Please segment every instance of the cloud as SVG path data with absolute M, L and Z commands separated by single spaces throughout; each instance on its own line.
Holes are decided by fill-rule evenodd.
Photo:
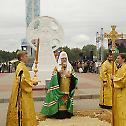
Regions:
M 47 15 L 52 17 L 56 19 L 63 27 L 65 36 L 65 41 L 67 42 L 63 43 L 71 47 L 81 47 L 89 42 L 90 43 L 95 44 L 95 36 L 97 31 L 100 31 L 100 28 L 103 27 L 105 32 L 110 32 L 111 28 L 110 26 L 113 24 L 117 25 L 117 31 L 125 33 L 126 31 L 126 16 L 124 16 L 126 12 L 126 0 L 115 0 L 102 0 L 52 0 L 40 0 L 41 2 L 41 16 Z M 25 13 L 25 0 L 1 0 L 0 9 L 0 44 L 1 44 L 0 49 L 7 49 L 18 48 L 17 41 L 25 37 L 25 33 L 26 31 L 25 27 L 26 23 L 25 18 L 26 14 Z M 10 48 L 8 43 L 12 43 L 11 39 L 14 40 L 15 44 L 10 44 Z
M 18 27 L 14 28 L 1 28 L 0 31 L 0 42 L 1 46 L 0 44 L 0 50 L 13 51 L 17 51 L 15 50 L 20 49 L 21 41 L 21 39 L 25 37 L 25 28 L 23 27 Z
M 72 38 L 72 41 L 76 42 L 79 43 L 77 42 L 89 41 L 90 37 L 89 39 L 89 36 L 83 34 L 79 34 L 81 35 L 78 35 Z
M 91 43 L 90 41 L 90 37 L 88 35 L 84 34 L 80 34 L 78 35 L 74 36 L 76 37 L 71 38 L 70 42 L 66 43 L 64 43 L 70 47 L 74 48 L 78 47 L 76 48 L 82 48 L 83 46 Z
M 13 38 L 10 38 L 2 40 L 2 43 L 7 43 L 5 44 L 1 44 L 1 49 L 7 51 L 16 51 L 17 49 L 21 49 L 21 45 L 20 47 L 21 43 L 19 38 L 19 41 L 18 38 L 12 39 Z

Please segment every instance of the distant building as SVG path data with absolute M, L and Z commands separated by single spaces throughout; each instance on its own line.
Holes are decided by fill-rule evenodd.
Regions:
M 31 22 L 37 17 L 40 16 L 40 0 L 26 0 L 26 20 L 27 28 Z
M 21 39 L 21 49 L 27 51 L 29 56 L 33 56 L 34 58 L 35 54 L 35 51 L 34 50 L 29 44 L 26 39 Z
M 26 39 L 21 39 L 21 49 L 23 50 L 27 50 L 28 44 Z

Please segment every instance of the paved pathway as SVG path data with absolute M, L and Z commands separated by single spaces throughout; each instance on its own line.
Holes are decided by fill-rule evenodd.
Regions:
M 97 74 L 89 73 L 80 73 L 82 74 L 77 74 L 79 79 L 78 85 L 78 89 L 76 91 L 74 103 L 75 103 L 74 109 L 77 110 L 88 109 L 92 109 L 99 108 L 98 104 L 99 100 L 98 101 L 97 97 L 99 94 L 100 81 L 98 80 L 98 76 Z M 6 118 L 7 109 L 8 105 L 8 100 L 11 94 L 12 85 L 14 74 L 11 74 L 8 73 L 4 74 L 0 74 L 0 126 L 5 126 Z M 33 91 L 33 96 L 35 100 L 35 106 L 36 112 L 39 112 L 42 106 L 42 102 L 44 101 L 41 101 L 42 97 L 44 98 L 45 94 L 45 90 L 39 90 L 41 91 L 36 90 L 38 91 Z
M 77 74 L 78 76 L 79 81 L 78 82 L 78 89 L 76 90 L 75 97 L 76 98 L 84 99 L 85 98 L 98 98 L 99 94 L 100 80 L 99 82 L 98 76 L 97 74 L 91 73 L 82 73 L 80 74 L 81 73 Z M 2 74 L 1 72 L 0 77 L 0 103 L 7 102 L 8 102 L 8 100 L 11 94 L 12 84 L 14 76 L 14 74 L 13 73 L 9 74 L 10 73 Z M 44 99 L 46 92 L 45 90 L 34 90 L 33 93 L 34 100 L 38 100 L 37 101 L 41 99 Z
M 82 100 L 77 99 L 79 100 L 74 100 L 74 105 L 75 103 L 74 108 L 75 110 L 79 110 L 90 109 L 95 109 L 99 108 L 98 103 L 99 100 L 97 99 L 80 99 Z M 6 117 L 7 111 L 8 103 L 0 103 L 0 126 L 5 126 L 6 122 Z M 40 112 L 42 105 L 42 101 L 40 102 L 41 101 L 37 101 L 36 103 L 35 101 L 35 106 L 36 112 Z

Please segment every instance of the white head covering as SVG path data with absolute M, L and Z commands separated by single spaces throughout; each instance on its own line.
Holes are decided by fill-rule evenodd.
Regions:
M 58 68 L 57 66 L 58 71 L 60 71 L 62 66 L 61 65 L 61 58 L 66 58 L 67 59 L 66 64 L 67 65 L 66 70 L 70 72 L 71 74 L 72 70 L 72 67 L 68 60 L 68 56 L 66 52 L 64 51 L 62 51 L 59 56 L 58 63 Z

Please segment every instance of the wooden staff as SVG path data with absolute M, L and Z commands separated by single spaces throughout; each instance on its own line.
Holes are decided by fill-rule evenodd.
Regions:
M 104 34 L 104 38 L 106 38 L 111 39 L 112 43 L 112 60 L 113 58 L 112 63 L 112 76 L 114 76 L 114 59 L 115 47 L 115 43 L 117 39 L 122 38 L 123 38 L 123 34 L 119 34 L 115 31 L 116 27 L 117 26 L 113 25 L 111 26 L 112 30 L 110 33 L 106 33 Z M 114 82 L 112 78 L 112 126 L 115 126 L 114 115 Z

